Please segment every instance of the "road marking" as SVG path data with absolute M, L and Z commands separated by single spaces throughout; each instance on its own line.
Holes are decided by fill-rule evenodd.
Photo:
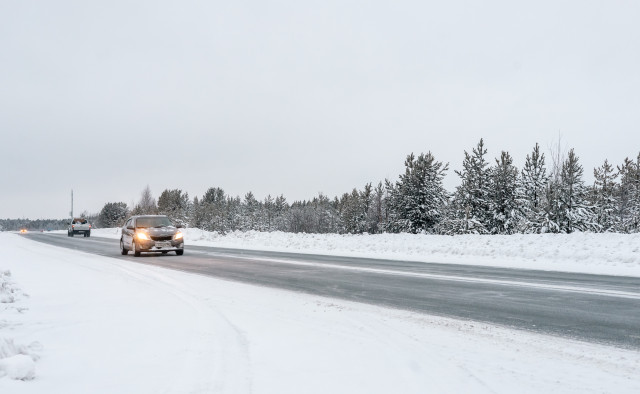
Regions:
M 261 261 L 319 268 L 327 268 L 351 271 L 410 277 L 442 280 L 459 282 L 491 284 L 505 286 L 522 287 L 569 292 L 599 295 L 611 297 L 634 299 L 640 300 L 640 293 L 576 286 L 547 284 L 539 283 L 531 283 L 519 281 L 479 278 L 474 278 L 461 276 L 390 270 L 391 269 L 384 269 L 361 267 L 357 267 L 345 265 L 307 262 L 250 256 L 242 256 L 227 254 L 223 254 L 212 252 L 198 252 L 204 254 L 219 257 L 231 257 L 249 260 Z
M 328 268 L 359 272 L 363 272 L 390 275 L 451 281 L 473 283 L 481 283 L 505 286 L 520 287 L 588 294 L 600 295 L 605 296 L 640 300 L 640 293 L 575 286 L 545 284 L 516 281 L 481 278 L 475 278 L 452 275 L 433 274 L 416 272 L 400 271 L 385 269 L 358 267 L 344 265 L 306 262 L 263 257 L 238 255 L 226 253 L 220 253 L 204 251 L 191 250 L 190 253 L 221 257 L 228 257 L 293 265 L 321 268 Z

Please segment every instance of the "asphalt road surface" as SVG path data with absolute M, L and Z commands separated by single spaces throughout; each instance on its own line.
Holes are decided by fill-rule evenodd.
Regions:
M 640 278 L 580 274 L 387 260 L 217 248 L 186 245 L 184 256 L 152 254 L 137 257 L 120 255 L 118 240 L 95 237 L 68 237 L 64 234 L 44 234 L 32 233 L 25 236 L 35 241 L 129 261 L 133 264 L 148 264 L 235 281 L 408 310 L 429 314 L 497 324 L 509 327 L 632 349 L 640 349 Z

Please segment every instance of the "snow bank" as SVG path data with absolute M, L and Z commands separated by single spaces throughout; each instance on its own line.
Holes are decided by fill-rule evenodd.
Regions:
M 16 284 L 11 281 L 11 272 L 7 270 L 7 271 L 0 272 L 0 303 L 4 303 L 6 304 L 10 303 L 14 303 L 20 295 L 20 290 Z
M 35 376 L 35 361 L 39 358 L 37 353 L 40 348 L 39 343 L 35 342 L 28 346 L 15 344 L 13 338 L 5 337 L 5 331 L 13 331 L 18 324 L 11 317 L 25 312 L 27 308 L 21 306 L 19 301 L 27 295 L 22 292 L 16 283 L 12 281 L 11 272 L 7 270 L 0 273 L 0 309 L 2 320 L 0 320 L 0 378 L 5 377 L 18 380 L 32 380 Z
M 522 235 L 494 235 L 490 236 L 472 235 L 447 236 L 412 234 L 343 235 L 331 234 L 299 234 L 276 232 L 235 232 L 224 235 L 193 228 L 184 229 L 187 248 L 189 244 L 216 247 L 349 256 L 442 263 L 481 265 L 501 267 L 629 276 L 640 276 L 640 234 L 599 234 L 589 233 Z M 93 230 L 92 236 L 120 238 L 120 228 Z
M 0 358 L 0 377 L 7 376 L 12 379 L 19 380 L 32 380 L 35 376 L 35 363 L 31 357 L 21 354 L 16 355 L 4 358 Z

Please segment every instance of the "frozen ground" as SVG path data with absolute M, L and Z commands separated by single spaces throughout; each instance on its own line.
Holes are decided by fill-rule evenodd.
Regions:
M 383 393 L 528 393 L 552 392 L 573 393 L 640 393 L 640 352 L 578 342 L 512 330 L 480 323 L 459 321 L 229 282 L 95 255 L 45 245 L 14 234 L 0 233 L 3 301 L 0 306 L 0 393 Z M 12 375 L 16 370 L 24 376 Z
M 640 277 L 640 234 L 595 234 L 589 233 L 526 235 L 505 235 L 483 236 L 475 235 L 449 236 L 402 234 L 359 235 L 311 234 L 244 232 L 236 232 L 223 235 L 198 229 L 185 229 L 185 240 L 187 244 L 219 247 L 351 256 L 447 263 L 453 263 L 572 272 Z M 120 238 L 120 228 L 92 230 L 94 236 Z

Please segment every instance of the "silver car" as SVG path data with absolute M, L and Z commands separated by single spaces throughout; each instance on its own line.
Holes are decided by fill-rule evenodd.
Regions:
M 175 251 L 177 255 L 183 255 L 184 251 L 184 240 L 180 225 L 174 226 L 169 218 L 164 215 L 140 215 L 129 218 L 123 227 L 121 232 L 120 247 L 122 255 L 127 255 L 129 251 L 133 252 L 134 256 L 140 256 L 141 253 L 153 252 L 166 254 L 170 251 Z

